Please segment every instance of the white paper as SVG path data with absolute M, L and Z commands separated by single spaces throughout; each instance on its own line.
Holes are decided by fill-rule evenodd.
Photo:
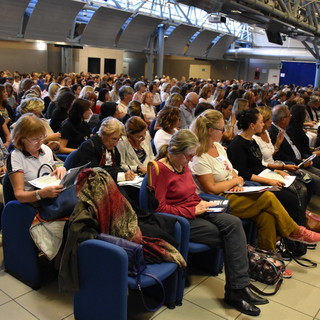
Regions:
M 46 188 L 44 187 L 50 186 L 63 185 L 65 190 L 67 188 L 76 182 L 77 175 L 86 167 L 90 164 L 88 162 L 87 164 L 75 168 L 71 168 L 61 180 L 57 179 L 57 175 L 45 175 L 35 179 L 29 181 L 29 183 L 39 189 Z
M 265 169 L 257 176 L 259 176 L 270 179 L 278 180 L 284 182 L 284 187 L 287 188 L 292 184 L 296 177 L 297 176 L 294 176 L 288 175 L 284 177 L 281 175 L 269 169 Z
M 253 193 L 267 191 L 275 191 L 280 190 L 272 186 L 246 186 L 241 188 L 243 188 L 243 190 L 241 191 L 224 191 L 224 193 Z
M 303 165 L 305 163 L 312 160 L 316 157 L 316 154 L 313 154 L 299 164 L 298 165 L 299 167 Z
M 129 181 L 124 181 L 118 182 L 118 185 L 121 186 L 133 186 L 139 188 L 141 188 L 141 185 L 144 178 L 137 175 L 133 180 Z

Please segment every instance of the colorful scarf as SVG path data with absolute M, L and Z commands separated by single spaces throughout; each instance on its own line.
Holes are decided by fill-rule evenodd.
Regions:
M 104 170 L 100 168 L 91 168 L 83 170 L 79 175 L 77 183 L 77 195 L 79 200 L 86 203 L 92 207 L 98 221 L 99 229 L 99 233 L 106 233 L 126 239 L 143 245 L 145 257 L 148 262 L 159 262 L 164 261 L 177 263 L 181 267 L 185 267 L 186 263 L 179 251 L 166 241 L 157 238 L 143 237 L 139 228 L 137 215 L 126 198 L 122 195 L 111 176 Z

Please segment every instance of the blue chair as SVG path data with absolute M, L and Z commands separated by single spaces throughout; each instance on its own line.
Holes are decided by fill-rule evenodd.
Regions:
M 78 265 L 80 290 L 74 294 L 74 315 L 77 320 L 96 319 L 104 319 L 107 315 L 108 319 L 127 320 L 127 302 L 128 288 L 137 290 L 136 278 L 128 276 L 128 261 L 127 254 L 122 248 L 110 243 L 99 240 L 88 240 L 80 244 L 78 251 Z M 160 264 L 148 264 L 145 272 L 155 275 L 158 279 L 162 280 L 165 289 L 166 297 L 165 304 L 170 308 L 181 304 L 183 293 L 183 288 L 180 281 L 182 270 L 178 269 L 176 264 L 172 263 L 164 262 Z M 177 216 L 177 222 L 175 226 L 175 237 L 179 241 L 181 254 L 186 258 L 187 250 L 187 240 L 189 236 L 189 227 L 187 221 L 183 218 Z M 159 296 L 158 286 L 153 278 L 146 276 L 141 276 L 141 286 L 145 293 L 151 294 L 155 297 Z
M 66 170 L 68 170 L 75 167 L 75 162 L 74 164 L 77 155 L 78 149 L 73 151 L 66 157 L 66 158 L 64 162 L 64 168 L 65 166 Z
M 23 204 L 16 200 L 12 200 L 5 204 L 2 216 L 3 255 L 5 271 L 32 288 L 36 290 L 40 288 L 41 278 L 39 260 L 39 252 L 30 235 L 29 230 L 36 212 L 36 211 L 30 204 Z

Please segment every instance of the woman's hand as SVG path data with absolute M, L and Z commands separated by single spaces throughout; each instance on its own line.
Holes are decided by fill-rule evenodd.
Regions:
M 57 177 L 57 179 L 61 180 L 66 173 L 66 168 L 64 167 L 59 167 L 55 169 L 51 174 L 52 175 L 56 175 Z
M 307 167 L 305 168 L 312 166 L 313 164 L 313 162 L 312 161 L 308 161 L 304 163 L 303 166 L 303 167 Z
M 138 169 L 139 173 L 143 174 L 147 174 L 147 167 L 141 166 L 139 166 L 139 171 Z
M 281 189 L 284 185 L 284 182 L 278 180 L 272 179 L 268 179 L 268 184 L 270 184 L 270 185 Z
M 49 134 L 47 137 L 47 141 L 59 141 L 61 137 L 61 134 L 59 133 L 51 133 L 53 134 Z
M 236 192 L 240 192 L 244 190 L 244 188 L 239 186 L 236 186 L 230 189 L 229 190 L 229 191 Z
M 0 174 L 5 174 L 7 170 L 6 166 L 5 165 L 2 167 L 0 167 Z
M 288 176 L 290 175 L 284 171 L 280 170 L 274 170 L 274 172 L 279 174 L 283 177 Z
M 39 189 L 39 194 L 41 198 L 55 198 L 60 194 L 63 189 L 63 185 L 59 185 L 57 186 L 49 186 L 44 188 L 40 190 Z
M 299 169 L 300 168 L 296 165 L 289 164 L 285 164 L 283 168 L 285 170 L 289 170 L 287 171 L 293 172 Z
M 125 172 L 125 179 L 126 181 L 130 181 L 134 180 L 134 179 L 136 176 L 136 174 L 130 170 L 129 170 Z
M 234 178 L 235 182 L 236 185 L 233 187 L 242 187 L 244 184 L 244 179 L 240 176 L 238 176 Z
M 202 200 L 203 201 L 200 201 L 198 205 L 195 208 L 195 215 L 200 215 L 206 212 L 209 207 L 212 206 L 212 203 Z

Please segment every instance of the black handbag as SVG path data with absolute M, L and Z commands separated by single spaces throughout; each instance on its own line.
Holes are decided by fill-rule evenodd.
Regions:
M 76 185 L 74 184 L 64 190 L 55 198 L 49 198 L 41 199 L 38 203 L 39 213 L 41 218 L 45 220 L 54 220 L 65 217 L 71 215 L 77 202 L 76 189 Z M 43 164 L 38 171 L 38 177 L 39 177 L 43 168 L 46 167 L 52 172 L 53 170 L 51 166 L 47 164 Z
M 141 295 L 142 301 L 144 306 L 148 311 L 153 312 L 158 310 L 164 304 L 165 298 L 165 292 L 164 287 L 161 280 L 155 276 L 151 274 L 143 272 L 147 266 L 144 258 L 143 251 L 143 245 L 129 241 L 125 239 L 114 236 L 107 234 L 103 233 L 98 235 L 98 239 L 117 245 L 125 250 L 128 256 L 128 272 L 129 276 L 132 276 L 136 278 L 137 287 Z M 143 294 L 141 286 L 141 275 L 148 276 L 152 278 L 160 285 L 162 292 L 162 297 L 161 301 L 157 307 L 151 308 L 146 304 Z

